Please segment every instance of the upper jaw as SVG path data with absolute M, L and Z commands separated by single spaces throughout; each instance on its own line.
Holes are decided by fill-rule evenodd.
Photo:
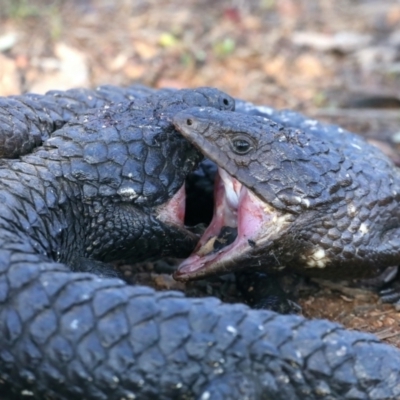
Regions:
M 243 262 L 248 263 L 250 259 L 262 250 L 267 251 L 273 238 L 282 234 L 290 223 L 288 215 L 279 211 L 260 199 L 247 188 L 221 168 L 219 168 L 219 173 L 216 180 L 214 197 L 215 201 L 213 220 L 199 241 L 192 255 L 182 263 L 174 275 L 175 279 L 184 281 L 194 279 L 198 279 L 213 274 L 219 274 L 246 267 Z M 226 227 L 230 229 L 222 229 Z

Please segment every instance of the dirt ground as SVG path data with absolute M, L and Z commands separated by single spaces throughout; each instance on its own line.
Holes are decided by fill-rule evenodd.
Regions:
M 189 0 L 183 3 L 177 0 L 69 0 L 0 0 L 0 95 L 5 96 L 29 91 L 43 93 L 51 89 L 67 89 L 73 87 L 94 87 L 101 84 L 128 85 L 136 82 L 155 87 L 177 87 L 215 86 L 233 95 L 256 103 L 297 110 L 319 119 L 336 123 L 370 138 L 400 165 L 400 2 L 393 0 L 281 0 L 237 1 Z M 380 303 L 376 295 L 369 292 L 349 290 L 340 286 L 324 284 L 299 299 L 305 316 L 322 317 L 341 322 L 348 327 L 373 332 L 383 339 L 400 347 L 400 314 L 393 306 Z M 150 283 L 157 287 L 185 289 L 166 275 L 157 275 L 145 270 L 136 280 Z M 202 288 L 204 294 L 213 294 L 213 284 L 204 282 Z M 198 289 L 185 288 L 191 294 L 197 294 Z

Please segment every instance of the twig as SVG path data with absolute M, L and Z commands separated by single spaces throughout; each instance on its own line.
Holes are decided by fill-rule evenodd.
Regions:
M 310 110 L 306 113 L 313 117 L 341 117 L 357 119 L 384 119 L 382 120 L 391 119 L 400 119 L 400 110 L 396 109 L 384 110 L 386 109 L 356 109 L 326 108 Z

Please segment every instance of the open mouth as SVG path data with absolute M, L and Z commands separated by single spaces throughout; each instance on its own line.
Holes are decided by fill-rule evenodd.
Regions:
M 186 280 L 200 278 L 213 273 L 229 272 L 233 264 L 242 256 L 258 246 L 260 240 L 268 236 L 275 222 L 279 216 L 279 212 L 269 205 L 262 201 L 236 179 L 228 174 L 225 170 L 219 167 L 214 188 L 214 211 L 212 221 L 200 239 L 192 255 L 183 262 L 175 273 L 174 278 L 178 280 Z

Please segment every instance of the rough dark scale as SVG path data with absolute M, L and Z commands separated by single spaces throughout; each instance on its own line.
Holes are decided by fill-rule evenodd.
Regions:
M 176 292 L 155 292 L 150 288 L 129 286 L 118 279 L 104 279 L 92 274 L 72 272 L 67 264 L 74 264 L 75 256 L 107 258 L 114 247 L 125 222 L 140 243 L 138 257 L 147 256 L 155 234 L 159 244 L 165 232 L 150 214 L 154 206 L 168 199 L 183 181 L 198 156 L 167 127 L 169 115 L 155 112 L 154 100 L 149 100 L 140 110 L 140 115 L 150 115 L 142 121 L 147 124 L 157 115 L 156 121 L 163 129 L 154 132 L 150 141 L 142 135 L 135 105 L 125 105 L 91 112 L 53 134 L 42 147 L 18 161 L 1 160 L 0 271 L 0 379 L 15 394 L 14 398 L 99 399 L 282 399 L 397 399 L 400 395 L 400 352 L 380 342 L 372 335 L 347 331 L 337 324 L 321 320 L 310 321 L 296 316 L 281 316 L 271 312 L 251 310 L 241 305 L 225 305 L 215 299 L 188 299 Z M 134 195 L 132 191 L 117 192 L 129 181 L 129 171 L 134 172 L 136 199 L 120 198 Z M 166 108 L 170 107 L 175 94 L 158 102 Z M 176 251 L 175 244 L 167 241 L 166 250 Z M 129 248 L 121 247 L 122 255 L 132 250 L 133 238 Z M 122 161 L 135 164 L 125 172 Z M 112 148 L 114 144 L 118 149 L 118 158 Z M 132 134 L 136 145 L 130 148 Z
M 378 149 L 356 135 L 321 125 L 314 121 L 301 119 L 296 113 L 287 113 L 289 120 L 292 115 L 296 126 L 308 125 L 308 131 L 289 128 L 265 118 L 237 112 L 218 112 L 206 109 L 186 109 L 174 118 L 175 123 L 204 154 L 241 182 L 254 193 L 280 218 L 281 222 L 272 223 L 270 231 L 260 236 L 260 241 L 232 261 L 232 266 L 226 261 L 220 271 L 235 270 L 263 265 L 269 270 L 286 268 L 306 275 L 342 279 L 369 276 L 400 262 L 400 170 Z M 238 139 L 249 142 L 253 148 L 244 155 L 236 154 L 231 144 Z M 302 121 L 296 123 L 296 117 Z
M 29 152 L 34 148 L 38 146 L 56 130 L 60 128 L 67 122 L 89 109 L 102 107 L 111 103 L 117 103 L 142 99 L 154 93 L 154 90 L 142 86 L 136 85 L 129 88 L 120 88 L 109 85 L 103 85 L 94 90 L 86 89 L 72 89 L 65 91 L 52 90 L 43 95 L 29 93 L 21 95 L 0 98 L 0 158 L 16 158 Z

